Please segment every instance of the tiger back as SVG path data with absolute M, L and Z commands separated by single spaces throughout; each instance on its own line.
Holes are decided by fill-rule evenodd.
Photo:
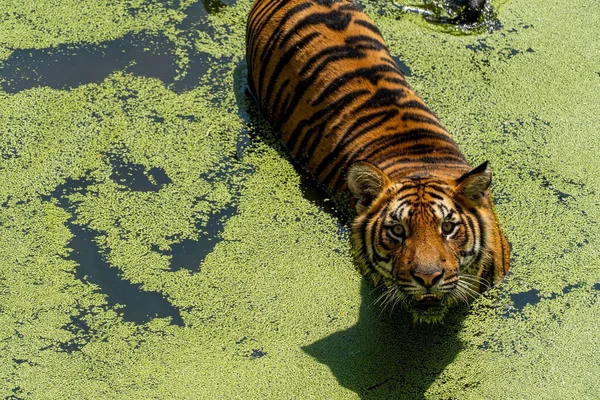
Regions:
M 472 170 L 445 128 L 409 85 L 393 60 L 378 29 L 357 4 L 342 0 L 256 0 L 249 14 L 246 39 L 249 88 L 260 110 L 295 161 L 312 175 L 318 184 L 333 194 L 349 192 L 356 198 L 357 217 L 352 225 L 352 240 L 358 266 L 363 274 L 386 285 L 382 301 L 393 306 L 400 302 L 413 312 L 415 320 L 432 322 L 440 320 L 452 304 L 468 300 L 505 275 L 509 268 L 509 247 L 493 209 L 488 190 L 492 179 L 487 162 Z

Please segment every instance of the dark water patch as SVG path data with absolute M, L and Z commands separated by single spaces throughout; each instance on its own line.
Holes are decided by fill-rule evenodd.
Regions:
M 393 60 L 397 63 L 396 64 L 404 76 L 408 77 L 412 76 L 412 72 L 409 66 L 405 63 L 397 56 L 392 56 Z
M 151 168 L 146 172 L 145 165 L 131 163 L 125 160 L 122 155 L 112 153 L 107 155 L 114 172 L 109 177 L 116 183 L 125 187 L 121 190 L 126 190 L 148 192 L 158 192 L 164 185 L 172 183 L 171 180 L 162 168 L 155 167 Z M 149 179 L 152 178 L 153 182 Z
M 236 1 L 237 0 L 202 0 L 202 2 L 208 14 L 215 14 L 221 11 L 222 9 L 235 5 Z
M 527 132 L 527 138 L 532 139 L 541 146 L 546 146 L 548 143 L 546 136 L 546 130 L 551 126 L 550 122 L 541 119 L 535 115 L 532 115 L 530 120 L 526 121 L 518 118 L 514 120 L 507 120 L 502 123 L 502 131 L 504 135 L 511 136 L 517 140 L 521 140 L 522 132 Z M 526 125 L 534 128 L 533 130 L 535 133 L 533 137 L 529 132 L 529 129 L 525 129 Z
M 570 194 L 557 189 L 547 177 L 540 172 L 535 171 L 528 171 L 529 176 L 535 180 L 540 182 L 541 187 L 551 192 L 558 199 L 561 204 L 567 205 L 568 200 L 574 199 L 574 196 Z
M 236 2 L 235 0 L 200 0 L 192 4 L 183 11 L 187 15 L 177 27 L 178 29 L 186 31 L 189 30 L 202 28 L 209 33 L 213 32 L 207 19 L 207 16 L 216 14 L 228 7 L 234 6 Z
M 585 238 L 581 241 L 576 243 L 577 247 L 581 248 L 589 244 L 589 240 L 586 238 Z
M 177 25 L 177 29 L 184 31 L 189 31 L 198 29 L 210 33 L 214 33 L 214 31 L 208 22 L 206 17 L 210 14 L 204 4 L 204 1 L 197 1 L 184 10 L 186 17 Z
M 256 359 L 261 358 L 267 355 L 268 353 L 264 351 L 257 349 L 252 349 L 251 353 L 248 356 L 251 358 Z
M 515 294 L 511 294 L 510 297 L 513 303 L 512 310 L 519 312 L 523 310 L 526 305 L 534 305 L 538 303 L 542 300 L 539 296 L 539 290 L 533 289 L 526 292 Z
M 172 245 L 170 253 L 172 254 L 171 267 L 171 271 L 177 271 L 181 269 L 186 269 L 196 273 L 201 271 L 201 265 L 207 255 L 211 253 L 216 245 L 223 239 L 219 238 L 223 231 L 225 222 L 237 213 L 237 206 L 231 202 L 227 207 L 217 212 L 212 214 L 206 222 L 197 222 L 196 226 L 198 231 L 202 232 L 197 239 L 185 239 L 178 243 Z
M 491 191 L 492 195 L 493 204 L 496 205 L 506 204 L 511 202 L 512 200 L 511 194 L 505 191 L 500 187 L 493 186 Z
M 488 53 L 494 49 L 494 48 L 487 43 L 487 39 L 478 39 L 475 43 L 464 46 L 468 49 L 473 51 L 477 53 L 481 52 Z
M 161 254 L 172 256 L 170 270 L 175 271 L 185 269 L 196 273 L 201 271 L 201 265 L 204 260 L 213 250 L 216 245 L 223 240 L 221 236 L 226 222 L 237 213 L 237 203 L 245 178 L 254 172 L 254 168 L 229 157 L 224 157 L 220 168 L 201 174 L 199 178 L 209 183 L 224 182 L 233 196 L 230 202 L 224 207 L 211 214 L 208 219 L 198 218 L 195 224 L 196 230 L 199 234 L 197 239 L 184 239 L 172 245 L 169 251 L 162 251 Z
M 0 158 L 3 160 L 9 160 L 18 157 L 18 153 L 16 149 L 14 148 L 3 148 L 5 149 L 0 149 Z
M 521 54 L 524 52 L 522 51 L 514 48 L 508 47 L 507 47 L 500 51 L 499 50 L 499 54 L 505 58 L 507 60 L 512 58 L 519 54 Z
M 46 86 L 57 89 L 65 89 L 74 88 L 84 84 L 101 82 L 114 71 L 121 70 L 140 76 L 157 78 L 166 83 L 172 82 L 176 75 L 174 47 L 168 38 L 161 35 L 151 36 L 140 34 L 128 34 L 121 38 L 96 45 L 86 44 L 78 46 L 64 45 L 46 49 L 26 49 L 14 51 L 9 59 L 0 64 L 0 75 L 5 78 L 0 85 L 6 92 L 13 93 L 39 86 Z
M 105 296 L 109 307 L 114 307 L 118 304 L 125 306 L 121 309 L 124 321 L 144 324 L 155 318 L 171 317 L 171 324 L 179 326 L 185 326 L 178 310 L 173 306 L 158 292 L 145 291 L 141 289 L 141 284 L 134 284 L 124 279 L 120 276 L 118 268 L 113 267 L 106 261 L 98 242 L 99 233 L 75 223 L 76 215 L 74 208 L 68 197 L 75 193 L 85 194 L 92 181 L 84 178 L 74 180 L 70 178 L 63 184 L 59 185 L 51 195 L 65 211 L 72 214 L 66 224 L 73 235 L 69 247 L 73 250 L 67 259 L 75 261 L 78 266 L 75 273 L 77 279 L 97 285 Z
M 228 66 L 230 61 L 228 58 L 216 58 L 207 53 L 198 51 L 194 47 L 194 43 L 198 38 L 199 33 L 208 34 L 213 41 L 217 41 L 215 29 L 207 16 L 218 13 L 224 9 L 235 4 L 235 0 L 203 0 L 193 3 L 184 10 L 186 17 L 175 27 L 181 32 L 180 37 L 184 43 L 179 50 L 187 52 L 188 63 L 181 75 L 170 86 L 175 92 L 180 93 L 190 90 L 198 86 L 203 78 L 213 79 L 210 83 L 214 93 L 219 93 L 220 90 L 229 90 L 228 84 L 224 83 L 222 78 L 225 68 L 219 68 L 219 66 Z M 223 28 L 228 29 L 227 25 Z
M 93 313 L 90 307 L 89 309 L 80 311 L 78 315 L 71 317 L 71 321 L 61 328 L 72 333 L 75 337 L 67 341 L 59 343 L 59 347 L 62 351 L 70 353 L 79 351 L 92 340 L 92 338 L 95 333 L 83 318 L 87 314 Z
M 30 392 L 24 392 L 22 388 L 20 386 L 16 386 L 11 389 L 11 390 L 13 394 L 5 398 L 8 400 L 23 400 L 26 398 L 24 397 L 19 397 L 15 395 L 19 394 L 24 395 L 28 398 L 30 398 L 31 394 Z
M 189 62 L 185 69 L 184 74 L 169 86 L 178 94 L 194 89 L 201 83 L 201 79 L 209 72 L 210 66 L 215 64 L 217 62 L 221 62 L 226 64 L 227 61 L 223 60 L 216 60 L 207 53 L 202 52 L 190 51 L 188 55 L 189 59 Z
M 79 264 L 75 274 L 78 279 L 97 285 L 106 296 L 108 305 L 112 307 L 123 303 L 123 320 L 140 324 L 144 324 L 155 318 L 171 317 L 171 325 L 185 326 L 177 309 L 164 298 L 161 293 L 141 290 L 141 284 L 134 284 L 120 277 L 118 268 L 112 267 L 105 260 L 97 243 L 98 233 L 75 224 L 70 223 L 70 229 L 74 236 L 69 245 L 73 250 L 69 258 Z
M 597 283 L 592 286 L 592 288 L 593 290 L 600 291 L 600 282 Z
M 512 306 L 508 308 L 505 316 L 509 316 L 512 312 L 522 312 L 524 308 L 528 305 L 534 306 L 543 300 L 553 300 L 559 296 L 567 294 L 573 290 L 585 287 L 585 283 L 576 283 L 564 287 L 560 293 L 553 293 L 548 296 L 540 296 L 540 291 L 536 289 L 532 289 L 526 292 L 519 293 L 510 295 Z
M 243 337 L 238 341 L 234 342 L 237 344 L 241 344 L 245 342 L 248 338 L 249 337 L 245 336 Z
M 19 365 L 25 363 L 31 366 L 37 366 L 39 365 L 27 359 L 20 359 L 12 358 L 12 360 L 15 364 Z
M 249 133 L 247 129 L 243 129 L 238 136 L 236 143 L 236 151 L 235 158 L 236 156 L 236 161 L 241 162 L 243 161 L 243 158 L 246 151 L 251 145 L 251 139 Z

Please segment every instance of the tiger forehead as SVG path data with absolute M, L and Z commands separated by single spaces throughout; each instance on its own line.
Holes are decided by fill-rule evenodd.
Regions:
M 409 218 L 416 214 L 427 216 L 438 219 L 444 218 L 453 213 L 453 202 L 451 199 L 451 191 L 448 186 L 435 182 L 412 183 L 398 184 L 397 191 L 390 203 L 392 212 L 391 216 L 399 220 Z

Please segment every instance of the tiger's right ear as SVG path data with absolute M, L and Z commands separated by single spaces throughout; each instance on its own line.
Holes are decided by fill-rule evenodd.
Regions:
M 385 188 L 391 184 L 390 180 L 379 168 L 372 164 L 364 161 L 353 163 L 349 168 L 347 178 L 348 187 L 357 200 L 356 209 L 359 214 L 367 210 L 374 200 L 382 193 Z

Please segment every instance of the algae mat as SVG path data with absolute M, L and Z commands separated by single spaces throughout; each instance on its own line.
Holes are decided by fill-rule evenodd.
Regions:
M 0 1 L 0 279 L 0 397 L 14 399 L 238 398 L 514 399 L 597 398 L 600 388 L 599 296 L 600 292 L 600 117 L 600 2 L 513 0 L 499 5 L 500 30 L 474 35 L 451 35 L 445 28 L 428 25 L 417 16 L 402 14 L 388 2 L 368 2 L 365 7 L 381 28 L 393 54 L 406 64 L 409 81 L 443 120 L 473 165 L 489 158 L 494 172 L 493 189 L 499 215 L 513 248 L 513 270 L 506 282 L 439 326 L 414 326 L 402 312 L 382 313 L 372 304 L 377 295 L 355 272 L 350 255 L 347 228 L 330 212 L 331 206 L 292 168 L 244 93 L 244 23 L 251 1 L 92 1 Z

